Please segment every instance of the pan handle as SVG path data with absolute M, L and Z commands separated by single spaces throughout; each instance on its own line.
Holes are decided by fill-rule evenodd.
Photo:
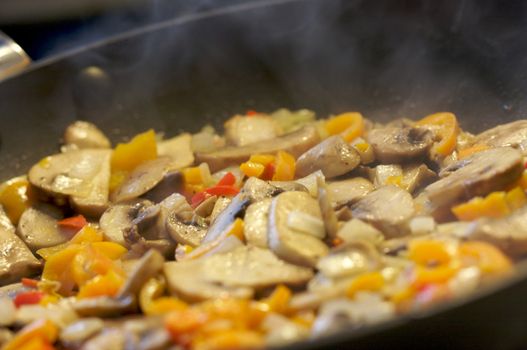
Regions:
M 20 46 L 9 37 L 0 31 L 0 81 L 6 79 L 6 78 L 22 71 L 31 63 L 31 59 L 29 57 Z

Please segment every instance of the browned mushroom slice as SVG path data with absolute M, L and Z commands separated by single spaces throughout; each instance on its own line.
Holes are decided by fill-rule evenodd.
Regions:
M 121 298 L 116 298 L 105 296 L 96 297 L 76 300 L 71 305 L 75 312 L 82 317 L 113 317 L 133 312 L 136 306 L 135 299 L 133 296 L 128 296 Z
M 415 211 L 412 196 L 406 191 L 398 187 L 389 185 L 382 187 L 368 194 L 351 207 L 352 211 L 354 217 L 370 223 L 379 229 L 388 237 L 395 236 L 400 236 L 407 233 L 406 227 L 409 219 L 413 216 Z
M 66 347 L 71 348 L 79 348 L 81 344 L 104 329 L 104 322 L 99 318 L 85 318 L 77 321 L 69 325 L 61 331 L 59 339 Z
M 289 262 L 306 266 L 315 266 L 319 258 L 327 254 L 328 248 L 322 241 L 325 235 L 321 212 L 317 200 L 313 198 L 306 192 L 284 192 L 273 199 L 269 212 L 268 240 L 268 244 L 271 250 L 281 258 Z M 303 226 L 292 225 L 292 221 L 296 222 L 301 221 Z M 301 220 L 291 220 L 295 217 L 301 217 Z M 316 233 L 320 231 L 321 237 Z
M 520 177 L 524 169 L 522 156 L 519 151 L 509 147 L 501 147 L 477 153 L 448 167 L 440 173 L 443 178 L 431 184 L 424 189 L 422 196 L 425 211 L 433 215 L 436 219 L 440 219 L 449 214 L 452 206 L 475 196 L 483 196 L 493 191 L 502 190 Z
M 330 178 L 342 175 L 348 173 L 360 164 L 361 159 L 359 153 L 339 135 L 335 135 L 328 138 L 310 149 L 299 157 L 296 164 L 296 175 L 299 177 L 304 177 L 320 169 L 326 178 Z
M 270 197 L 254 203 L 247 208 L 244 218 L 244 235 L 248 243 L 258 247 L 267 248 L 268 224 L 268 215 L 272 199 Z
M 194 156 L 191 145 L 192 141 L 192 135 L 187 133 L 183 133 L 175 137 L 165 140 L 158 142 L 157 146 L 159 155 L 168 157 L 171 159 L 173 168 L 178 169 L 188 166 L 192 165 L 194 161 Z
M 70 197 L 73 205 L 82 213 L 86 215 L 93 216 L 100 215 L 106 209 L 108 201 L 110 172 L 110 164 L 111 150 L 93 149 L 84 149 L 50 156 L 42 160 L 31 168 L 28 175 L 30 183 L 54 197 L 62 198 L 66 197 Z
M 124 236 L 126 231 L 130 230 L 133 225 L 134 225 L 133 220 L 138 216 L 139 212 L 151 204 L 150 202 L 144 200 L 123 204 L 116 204 L 108 208 L 101 217 L 99 223 L 105 237 L 105 239 L 122 245 L 126 244 Z
M 17 229 L 17 233 L 32 251 L 58 245 L 64 243 L 72 237 L 69 236 L 58 227 L 57 220 L 60 217 L 54 217 L 34 208 L 27 208 L 21 216 Z
M 110 148 L 111 146 L 110 142 L 103 132 L 97 128 L 94 124 L 84 121 L 76 121 L 67 127 L 64 134 L 64 141 L 66 145 L 74 145 L 77 149 L 96 148 Z
M 525 157 L 527 154 L 527 120 L 518 120 L 510 123 L 500 125 L 485 131 L 478 135 L 474 140 L 474 144 L 482 144 L 495 147 L 509 146 L 520 149 Z
M 497 219 L 487 218 L 478 220 L 474 225 L 470 225 L 468 231 L 468 238 L 475 239 L 484 240 L 496 245 L 508 254 L 514 257 L 519 257 L 524 256 L 527 252 L 527 207 L 523 207 L 506 217 Z
M 0 286 L 8 284 L 17 281 L 34 273 L 39 269 L 40 263 L 33 255 L 29 249 L 25 244 L 15 233 L 15 229 L 0 206 Z
M 289 264 L 279 259 L 273 254 L 269 250 L 251 246 L 243 246 L 225 254 L 217 254 L 193 260 L 186 260 L 179 262 L 165 262 L 164 271 L 170 289 L 175 293 L 187 299 L 194 300 L 203 300 L 220 296 L 250 297 L 255 289 L 263 288 L 282 283 L 296 285 L 304 283 L 310 279 L 313 274 L 311 269 Z
M 243 116 L 237 115 L 224 122 L 225 132 L 225 136 L 229 144 L 237 146 L 243 146 L 274 138 L 281 134 L 281 129 L 278 123 L 271 117 L 263 115 L 256 115 L 249 118 Z
M 413 193 L 436 180 L 438 176 L 435 172 L 430 169 L 424 164 L 418 165 L 410 165 L 403 168 L 403 175 L 402 182 L 408 192 Z
M 317 131 L 314 126 L 305 126 L 304 128 L 281 136 L 273 139 L 267 140 L 254 144 L 237 147 L 227 147 L 208 153 L 197 153 L 196 158 L 198 163 L 204 162 L 208 163 L 210 169 L 214 172 L 226 167 L 239 164 L 249 159 L 251 155 L 259 153 L 274 153 L 283 150 L 289 152 L 296 158 L 309 149 L 318 143 L 320 139 Z
M 327 188 L 328 191 L 332 200 L 332 205 L 335 207 L 340 207 L 346 204 L 351 204 L 359 200 L 365 196 L 369 193 L 374 190 L 373 184 L 368 180 L 361 177 L 357 177 L 350 179 L 328 183 Z
M 158 251 L 154 250 L 149 250 L 140 260 L 136 262 L 129 274 L 124 284 L 120 289 L 117 295 L 117 298 L 123 298 L 129 295 L 137 295 L 143 285 L 151 278 L 156 276 L 163 268 L 164 259 Z
M 166 157 L 161 157 L 154 160 L 148 161 L 140 165 L 132 171 L 117 190 L 112 194 L 112 200 L 116 202 L 121 202 L 137 198 L 139 197 L 153 188 L 162 180 L 168 171 L 171 164 L 170 158 Z
M 405 162 L 422 158 L 426 156 L 433 143 L 432 134 L 427 130 L 422 128 L 408 127 L 384 127 L 371 130 L 368 134 L 367 138 L 374 151 L 376 159 L 382 163 L 386 163 L 391 164 Z

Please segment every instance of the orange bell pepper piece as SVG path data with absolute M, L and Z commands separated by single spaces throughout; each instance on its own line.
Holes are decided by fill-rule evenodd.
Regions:
M 273 292 L 269 297 L 261 301 L 262 302 L 268 305 L 270 311 L 284 314 L 288 312 L 289 308 L 289 303 L 292 296 L 292 292 L 289 288 L 284 285 L 278 285 Z
M 289 181 L 293 180 L 295 176 L 296 164 L 295 158 L 290 154 L 284 151 L 278 151 L 276 158 L 275 167 L 275 171 L 272 177 L 272 181 Z
M 76 215 L 78 216 L 69 217 L 61 220 L 56 223 L 62 228 L 73 230 L 77 232 L 83 228 L 88 223 L 86 219 L 83 215 Z
M 353 298 L 357 292 L 364 291 L 370 291 L 374 292 L 378 291 L 382 289 L 384 285 L 384 278 L 380 272 L 367 272 L 369 273 L 364 273 L 356 277 L 350 284 L 346 292 L 346 294 L 349 298 Z
M 429 129 L 441 140 L 433 146 L 432 151 L 442 156 L 446 156 L 450 154 L 455 150 L 457 143 L 457 137 L 459 133 L 459 127 L 456 116 L 454 114 L 447 112 L 442 112 L 430 115 L 429 115 L 416 122 L 416 126 L 424 127 Z
M 438 240 L 431 240 L 418 239 L 410 241 L 408 249 L 408 258 L 416 263 L 420 265 L 426 266 L 434 264 L 441 264 L 439 265 L 447 264 L 451 261 L 452 257 L 445 245 L 445 243 Z
M 459 150 L 458 155 L 458 159 L 460 160 L 468 157 L 476 153 L 489 149 L 490 148 L 486 145 L 482 144 L 477 144 L 470 147 Z
M 243 242 L 244 240 L 245 242 L 244 229 L 244 222 L 241 218 L 236 218 L 234 222 L 231 225 L 228 231 L 227 235 L 233 235 L 235 236 Z
M 17 225 L 22 214 L 26 209 L 30 207 L 33 202 L 33 197 L 29 183 L 26 179 L 20 178 L 15 178 L 4 183 L 3 187 L 0 191 L 0 203 L 5 210 L 6 214 L 14 225 Z
M 346 141 L 349 142 L 353 141 L 354 139 L 363 135 L 365 128 L 364 120 L 363 116 L 359 113 L 355 112 L 348 112 L 336 116 L 328 120 L 325 125 L 327 133 L 330 135 L 334 135 L 341 134 Z
M 459 248 L 459 252 L 462 262 L 467 265 L 477 265 L 483 273 L 494 275 L 504 274 L 512 271 L 513 265 L 510 259 L 497 248 L 493 245 L 485 242 L 477 241 L 469 241 L 461 244 Z
M 260 177 L 263 173 L 265 169 L 265 165 L 259 163 L 248 161 L 249 162 L 245 162 L 240 165 L 240 170 L 248 177 Z
M 112 270 L 110 270 L 105 274 L 96 276 L 85 283 L 79 290 L 77 297 L 81 299 L 86 298 L 101 296 L 115 296 L 119 291 L 125 280 L 124 277 Z
M 29 324 L 21 330 L 6 344 L 2 348 L 2 350 L 6 350 L 35 349 L 47 349 L 36 347 L 37 348 L 30 347 L 30 345 L 35 346 L 40 345 L 42 346 L 51 344 L 55 342 L 58 336 L 58 329 L 51 321 L 44 319 L 40 319 Z M 36 340 L 33 339 L 40 339 L 40 341 Z

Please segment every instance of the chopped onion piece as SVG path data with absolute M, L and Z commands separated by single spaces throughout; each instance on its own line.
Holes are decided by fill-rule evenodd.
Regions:
M 418 216 L 420 217 L 415 217 L 410 220 L 409 226 L 412 234 L 417 235 L 421 235 L 431 233 L 435 230 L 436 226 L 436 223 L 433 217 L 429 216 Z
M 325 178 L 321 170 L 317 170 L 309 175 L 299 179 L 295 180 L 295 182 L 305 186 L 309 193 L 313 198 L 317 198 L 318 194 L 318 190 L 317 179 L 319 177 L 323 179 L 325 182 Z

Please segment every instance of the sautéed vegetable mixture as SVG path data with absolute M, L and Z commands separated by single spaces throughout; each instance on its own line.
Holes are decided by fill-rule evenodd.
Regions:
M 97 126 L 80 120 L 66 127 L 60 152 L 42 159 L 25 174 L 0 185 L 0 344 L 4 350 L 101 349 L 255 349 L 311 339 L 346 329 L 356 329 L 471 293 L 514 272 L 514 263 L 527 253 L 527 173 L 524 166 L 527 153 L 527 119 L 500 125 L 477 135 L 460 129 L 455 114 L 444 112 L 430 115 L 418 120 L 398 119 L 382 126 L 353 111 L 318 120 L 312 111 L 282 109 L 269 114 L 252 111 L 228 119 L 221 134 L 208 125 L 199 132 L 167 137 L 150 129 L 114 146 Z

